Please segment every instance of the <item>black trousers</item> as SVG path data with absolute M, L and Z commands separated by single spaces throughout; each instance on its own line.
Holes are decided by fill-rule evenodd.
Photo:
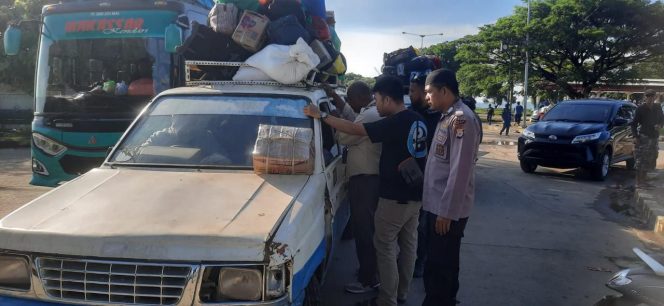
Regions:
M 379 198 L 379 179 L 378 175 L 357 175 L 349 178 L 349 196 L 351 213 L 350 220 L 355 240 L 356 249 L 359 265 L 358 281 L 365 285 L 373 285 L 378 283 L 378 278 L 376 253 L 373 241 L 375 229 L 374 224 L 374 217 Z
M 451 306 L 456 305 L 456 296 L 459 289 L 459 274 L 461 241 L 468 219 L 466 218 L 451 222 L 450 231 L 444 235 L 438 235 L 435 231 L 436 215 L 426 211 L 429 231 L 428 236 L 428 256 L 425 264 L 424 277 L 424 283 L 426 296 L 422 306 Z
M 420 212 L 418 230 L 417 258 L 417 264 L 424 264 L 426 261 L 428 250 L 427 251 L 428 243 L 427 238 L 429 234 L 428 221 L 428 212 L 421 209 Z

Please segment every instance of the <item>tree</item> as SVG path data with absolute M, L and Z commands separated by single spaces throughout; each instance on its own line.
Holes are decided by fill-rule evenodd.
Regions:
M 531 22 L 528 27 L 514 28 L 513 25 L 525 25 L 527 12 L 525 7 L 517 7 L 514 15 L 500 19 L 493 30 L 498 31 L 510 30 L 520 37 L 524 37 L 527 30 L 530 35 L 530 43 L 528 47 L 532 60 L 532 69 L 536 75 L 558 86 L 569 96 L 573 98 L 587 97 L 597 83 L 620 84 L 636 78 L 632 66 L 664 54 L 664 3 L 647 0 L 531 0 L 532 13 Z M 577 90 L 571 83 L 578 83 L 581 89 Z
M 32 93 L 34 85 L 34 75 L 36 60 L 37 46 L 40 26 L 38 22 L 22 22 L 21 27 L 22 33 L 21 50 L 19 54 L 15 56 L 6 56 L 4 53 L 4 46 L 0 46 L 0 84 L 6 84 L 16 88 L 27 93 Z M 56 2 L 47 0 L 0 0 L 0 33 L 4 33 L 5 30 L 10 23 L 15 24 L 20 21 L 26 20 L 40 20 L 41 8 L 46 4 Z
M 459 46 L 465 43 L 468 37 L 467 37 L 452 41 L 436 44 L 426 48 L 423 50 L 423 54 L 434 55 L 440 57 L 443 68 L 451 70 L 457 72 L 461 66 L 461 62 L 459 62 L 456 58 Z
M 370 86 L 371 88 L 375 84 L 375 80 L 374 78 L 366 77 L 363 76 L 355 73 L 347 73 L 345 76 L 345 85 L 349 85 L 356 81 L 360 81 L 364 82 Z

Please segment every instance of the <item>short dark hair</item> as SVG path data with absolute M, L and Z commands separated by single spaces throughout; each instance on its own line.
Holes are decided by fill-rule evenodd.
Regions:
M 425 87 L 426 80 L 428 75 L 424 73 L 417 73 L 410 79 L 410 83 L 416 84 L 422 87 Z
M 387 75 L 383 75 L 378 77 L 374 86 L 372 90 L 373 93 L 378 93 L 384 96 L 388 96 L 397 102 L 403 103 L 404 86 L 402 82 L 399 78 L 393 76 Z
M 429 74 L 426 80 L 426 85 L 434 86 L 438 88 L 446 87 L 449 89 L 457 96 L 459 95 L 459 85 L 454 72 L 450 70 L 446 69 L 439 69 L 434 71 Z

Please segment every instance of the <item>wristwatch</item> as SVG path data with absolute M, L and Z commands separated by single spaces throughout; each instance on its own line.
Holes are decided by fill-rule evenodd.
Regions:
M 320 119 L 322 120 L 328 117 L 330 115 L 326 112 L 322 111 L 320 113 Z

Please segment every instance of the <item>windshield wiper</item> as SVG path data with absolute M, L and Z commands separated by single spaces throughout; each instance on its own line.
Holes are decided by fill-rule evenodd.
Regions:
M 175 164 L 157 164 L 135 163 L 126 163 L 112 162 L 104 163 L 112 168 L 121 167 L 126 167 L 149 168 L 165 168 L 188 169 L 196 169 L 200 170 L 205 169 L 213 169 L 236 170 L 243 170 L 250 169 L 253 167 L 243 166 L 232 166 L 228 165 L 226 166 L 204 165 L 197 165 Z

